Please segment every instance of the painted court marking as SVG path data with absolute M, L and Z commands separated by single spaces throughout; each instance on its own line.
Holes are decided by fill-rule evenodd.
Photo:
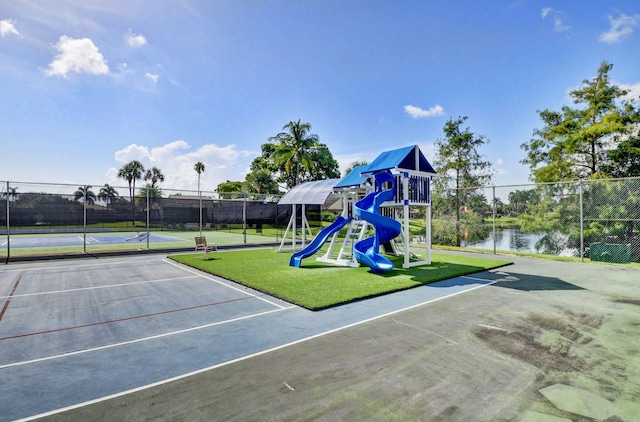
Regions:
M 149 280 L 125 283 L 121 283 L 101 286 L 97 286 L 78 288 L 74 288 L 68 289 L 47 291 L 32 293 L 27 293 L 15 295 L 7 296 L 0 296 L 0 299 L 11 297 L 24 297 L 46 295 L 72 292 L 92 290 L 113 288 L 120 287 L 124 287 L 133 285 L 144 284 L 158 283 L 179 280 L 184 280 L 194 278 L 198 278 L 198 276 L 194 275 L 187 277 L 179 277 L 169 278 L 154 280 Z
M 0 314 L 1 321 L 12 297 L 21 297 L 63 293 L 87 290 L 113 288 L 131 285 L 162 282 L 198 278 L 203 278 L 216 283 L 228 289 L 242 293 L 245 297 L 195 306 L 164 311 L 112 320 L 42 331 L 38 332 L 21 334 L 0 338 L 0 341 L 37 335 L 70 330 L 90 327 L 177 312 L 251 299 L 257 299 L 277 308 L 271 310 L 193 327 L 127 341 L 40 358 L 8 364 L 0 365 L 0 369 L 24 365 L 108 349 L 180 334 L 226 324 L 278 312 L 297 307 L 293 305 L 283 306 L 251 292 L 228 284 L 204 274 L 177 264 L 167 259 L 160 260 L 192 275 L 185 277 L 178 277 L 126 283 L 121 283 L 104 286 L 99 286 L 52 291 L 14 295 L 16 289 L 21 278 L 19 277 L 10 295 L 1 297 L 8 298 Z M 90 264 L 85 266 L 105 266 L 100 264 Z M 52 266 L 56 269 L 61 266 Z
M 29 421 L 98 403 L 126 395 L 152 388 L 222 367 L 276 351 L 350 328 L 409 310 L 435 302 L 495 284 L 500 280 L 489 280 L 465 276 L 458 277 L 460 278 L 485 282 L 486 283 L 440 297 L 422 302 L 349 324 L 329 330 L 278 346 L 261 351 L 187 373 L 149 384 L 92 400 L 22 419 L 19 421 Z M 272 312 L 278 312 L 281 310 L 273 310 Z M 295 308 L 292 306 L 286 309 Z
M 20 282 L 21 278 L 21 276 L 19 276 L 15 283 L 13 288 L 9 296 L 4 297 L 7 299 L 1 311 L 0 312 L 0 321 L 1 321 L 6 311 L 7 310 L 11 300 Z

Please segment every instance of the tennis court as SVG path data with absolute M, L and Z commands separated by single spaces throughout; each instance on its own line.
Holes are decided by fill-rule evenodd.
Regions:
M 85 236 L 83 233 L 77 234 L 37 235 L 19 235 L 11 237 L 11 248 L 63 247 L 83 245 L 111 245 L 135 243 L 178 242 L 184 240 L 180 238 L 153 233 L 141 232 L 136 233 L 89 233 Z M 0 247 L 6 246 L 7 240 L 3 239 L 0 242 Z
M 612 408 L 610 416 L 628 417 L 640 394 L 640 372 L 633 351 L 640 328 L 637 319 L 639 269 L 567 263 L 516 258 L 514 265 L 316 312 L 308 311 L 224 280 L 182 266 L 160 256 L 11 264 L 0 268 L 0 414 L 7 420 L 258 420 L 343 419 L 356 420 L 422 419 L 491 420 L 520 420 L 540 414 L 567 417 L 566 411 L 553 407 L 543 394 L 558 384 L 587 385 Z M 535 333 L 544 328 L 553 333 L 563 328 L 571 343 L 559 338 L 560 351 L 528 340 L 527 333 Z M 561 349 L 570 345 L 576 356 L 565 358 Z M 595 377 L 595 381 L 581 383 L 581 377 Z M 620 338 L 612 337 L 612 326 Z

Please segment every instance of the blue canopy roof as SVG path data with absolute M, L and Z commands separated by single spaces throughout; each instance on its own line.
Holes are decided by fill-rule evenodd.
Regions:
M 353 168 L 351 172 L 340 181 L 334 188 L 344 188 L 357 186 L 361 185 L 368 180 L 368 175 L 363 175 L 360 173 L 367 171 L 369 165 L 361 165 Z
M 432 174 L 436 174 L 434 169 L 421 152 L 417 145 L 384 152 L 377 157 L 367 168 L 366 173 L 373 173 L 385 170 L 398 169 L 412 170 Z

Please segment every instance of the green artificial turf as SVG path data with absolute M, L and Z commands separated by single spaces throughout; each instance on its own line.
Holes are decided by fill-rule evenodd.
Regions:
M 272 249 L 258 249 L 238 251 L 209 253 L 206 260 L 204 254 L 184 254 L 169 256 L 173 260 L 198 269 L 236 282 L 311 310 L 318 310 L 353 301 L 406 289 L 454 277 L 473 273 L 510 264 L 510 261 L 439 254 L 432 254 L 432 265 L 402 269 L 403 257 L 389 257 L 396 266 L 393 270 L 380 274 L 373 274 L 367 266 L 356 268 L 336 266 L 319 262 L 312 257 L 303 260 L 301 268 L 289 267 L 290 253 L 277 253 Z

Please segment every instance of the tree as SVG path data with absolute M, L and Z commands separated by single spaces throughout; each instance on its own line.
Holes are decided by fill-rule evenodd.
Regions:
M 227 181 L 219 184 L 215 190 L 215 191 L 219 193 L 220 198 L 225 199 L 231 199 L 238 198 L 242 197 L 242 193 L 245 191 L 244 186 L 244 182 L 240 181 L 231 181 L 227 180 Z
M 198 184 L 199 208 L 199 220 L 200 236 L 202 236 L 202 224 L 203 220 L 202 211 L 202 200 L 200 188 L 200 183 L 201 175 L 205 170 L 205 166 L 202 162 L 198 162 L 194 164 L 194 169 L 198 175 Z
M 484 160 L 478 151 L 480 147 L 490 141 L 483 136 L 475 134 L 467 128 L 462 130 L 460 126 L 467 120 L 466 116 L 455 119 L 451 118 L 444 124 L 444 138 L 436 140 L 436 157 L 435 162 L 439 164 L 435 169 L 439 176 L 433 181 L 436 187 L 437 198 L 434 194 L 434 207 L 438 201 L 442 212 L 448 214 L 455 213 L 456 219 L 456 245 L 460 246 L 461 241 L 460 224 L 460 212 L 463 205 L 469 205 L 484 196 L 476 188 L 489 184 L 492 178 L 490 162 Z
M 369 162 L 365 160 L 366 161 L 355 161 L 350 164 L 348 168 L 344 171 L 344 175 L 345 177 L 353 170 L 357 167 L 370 164 Z
M 273 168 L 279 173 L 278 182 L 283 182 L 288 190 L 306 180 L 319 180 L 328 178 L 339 177 L 338 164 L 325 144 L 320 143 L 318 135 L 310 134 L 311 126 L 308 122 L 304 123 L 299 120 L 297 122 L 291 121 L 283 126 L 284 131 L 268 139 L 275 143 L 271 146 L 263 147 L 263 156 L 265 150 L 271 152 L 267 159 L 273 163 Z
M 12 200 L 14 201 L 18 199 L 20 194 L 17 192 L 18 188 L 17 187 L 13 188 L 9 187 L 7 192 L 2 192 L 2 198 L 8 198 L 11 202 Z
M 135 186 L 136 180 L 141 179 L 143 174 L 145 170 L 143 164 L 136 160 L 134 160 L 124 165 L 124 166 L 119 169 L 117 177 L 127 180 L 129 187 L 129 195 L 131 203 L 132 215 L 132 225 L 135 225 L 135 204 L 134 200 L 135 194 Z
M 151 183 L 147 183 L 144 187 L 141 188 L 138 194 L 137 198 L 143 202 L 141 203 L 146 203 L 147 194 L 151 203 L 154 203 L 158 199 L 162 198 L 162 191 L 159 187 L 154 187 Z
M 585 79 L 581 88 L 571 91 L 569 95 L 574 103 L 583 106 L 578 108 L 563 106 L 560 111 L 545 110 L 537 111 L 544 125 L 542 129 L 534 129 L 534 137 L 527 143 L 522 144 L 521 148 L 526 152 L 526 157 L 520 162 L 530 166 L 533 180 L 537 182 L 551 182 L 598 177 L 606 174 L 610 160 L 609 152 L 617 147 L 621 135 L 625 133 L 638 122 L 635 118 L 636 112 L 632 101 L 625 101 L 621 99 L 629 92 L 611 83 L 609 73 L 613 65 L 603 60 L 596 75 L 592 80 Z
M 106 203 L 107 207 L 107 211 L 109 209 L 109 205 L 116 201 L 118 197 L 118 193 L 113 187 L 106 183 L 100 190 L 98 195 L 98 199 Z
M 526 207 L 535 199 L 536 195 L 535 189 L 527 190 L 520 190 L 516 189 L 516 190 L 509 193 L 508 196 L 509 203 L 513 208 L 513 212 L 516 214 L 526 211 Z
M 96 195 L 92 190 L 92 186 L 89 185 L 85 186 L 80 186 L 74 193 L 74 200 L 78 201 L 81 197 L 85 203 L 89 205 L 93 205 L 96 200 Z
M 281 193 L 273 177 L 273 173 L 268 170 L 263 168 L 263 169 L 254 170 L 247 174 L 244 185 L 249 193 L 270 194 L 279 194 Z
M 157 188 L 157 184 L 158 182 L 162 182 L 166 179 L 165 178 L 161 171 L 158 168 L 154 167 L 152 169 L 147 171 L 144 177 L 144 180 L 147 181 L 151 180 L 151 184 L 150 184 L 152 188 Z
M 632 177 L 640 176 L 640 128 L 636 127 L 634 132 L 625 137 L 618 145 L 616 149 L 608 152 L 608 156 L 609 162 L 603 166 L 603 171 L 607 174 L 615 178 Z

